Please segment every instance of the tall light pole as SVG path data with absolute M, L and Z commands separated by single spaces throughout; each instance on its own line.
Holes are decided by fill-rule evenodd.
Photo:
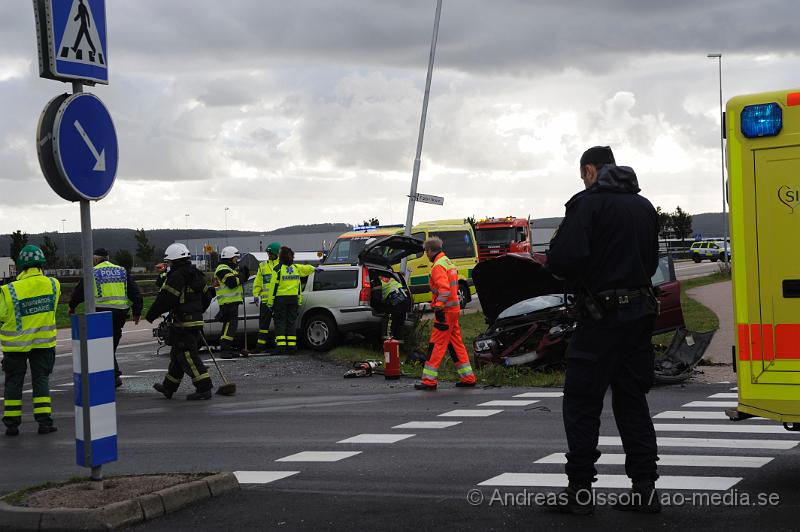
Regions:
M 420 171 L 421 157 L 429 98 L 433 67 L 434 63 L 442 5 L 442 0 L 437 0 L 431 45 L 422 110 L 416 153 L 414 161 L 408 207 L 404 235 L 410 236 L 413 223 L 414 209 L 416 201 L 418 180 Z M 401 270 L 405 275 L 406 271 L 406 259 L 402 260 Z
M 727 189 L 725 179 L 725 165 L 724 142 L 724 134 L 725 126 L 723 106 L 722 79 L 721 61 L 722 53 L 709 53 L 706 57 L 718 60 L 719 84 L 719 108 L 721 125 L 720 134 L 721 177 L 722 183 L 722 201 L 723 235 L 723 263 L 727 264 L 729 252 L 728 239 L 728 228 L 726 212 Z
M 227 215 L 229 210 L 229 206 L 224 208 L 225 214 L 225 233 L 226 247 L 228 244 L 228 232 Z
M 64 264 L 63 265 L 65 269 L 67 266 L 67 258 L 65 240 L 65 225 L 66 219 L 62 219 L 61 221 L 62 225 L 62 248 L 63 248 L 62 252 Z

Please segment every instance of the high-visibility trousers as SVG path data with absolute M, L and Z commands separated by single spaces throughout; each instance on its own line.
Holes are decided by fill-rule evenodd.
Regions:
M 276 345 L 278 353 L 294 352 L 297 350 L 296 323 L 299 309 L 298 296 L 277 296 L 274 301 L 273 308 L 273 314 L 275 322 L 275 333 Z
M 233 343 L 235 338 L 238 326 L 238 313 L 239 303 L 229 303 L 220 306 L 220 320 L 222 324 L 222 331 L 220 339 L 220 348 L 224 351 L 234 351 Z
M 30 365 L 33 394 L 32 398 L 34 419 L 41 424 L 48 425 L 53 424 L 49 383 L 49 377 L 53 370 L 55 361 L 55 348 L 50 348 L 32 349 L 28 352 L 16 352 L 4 353 L 2 361 L 2 368 L 5 374 L 3 423 L 7 426 L 16 426 L 20 424 L 22 419 L 22 395 L 24 382 L 28 364 Z
M 269 347 L 270 343 L 274 344 L 274 338 L 271 338 L 270 329 L 270 325 L 272 321 L 273 315 L 272 309 L 265 303 L 260 305 L 259 326 L 258 338 L 257 342 L 259 347 Z
M 172 348 L 170 352 L 170 361 L 167 373 L 164 378 L 163 385 L 169 391 L 174 393 L 179 387 L 184 374 L 191 378 L 193 384 L 198 392 L 202 392 L 213 389 L 213 385 L 208 371 L 199 354 L 199 342 L 201 333 L 199 329 L 190 329 L 174 328 L 172 334 Z
M 429 344 L 430 358 L 426 361 L 423 371 L 421 382 L 429 386 L 436 386 L 438 381 L 438 369 L 448 348 L 451 347 L 455 357 L 455 366 L 461 381 L 465 383 L 474 383 L 476 379 L 470 364 L 468 351 L 463 343 L 459 321 L 459 312 L 445 312 L 445 322 L 441 323 L 434 319 L 433 329 Z

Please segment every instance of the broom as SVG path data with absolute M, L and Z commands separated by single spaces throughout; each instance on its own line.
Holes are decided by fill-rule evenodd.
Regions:
M 217 362 L 211 349 L 202 331 L 200 331 L 200 335 L 210 355 L 215 366 L 218 371 L 223 382 L 223 384 L 217 388 L 216 394 L 220 395 L 231 396 L 236 394 L 236 384 L 228 381 Z

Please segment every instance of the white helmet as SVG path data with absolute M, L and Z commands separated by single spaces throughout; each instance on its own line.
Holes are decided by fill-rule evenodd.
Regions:
M 179 243 L 174 243 L 167 247 L 165 251 L 164 260 L 171 261 L 187 258 L 191 256 L 190 252 L 186 245 Z
M 227 246 L 221 250 L 220 259 L 228 259 L 236 257 L 237 258 L 240 256 L 239 251 L 236 247 L 232 246 Z

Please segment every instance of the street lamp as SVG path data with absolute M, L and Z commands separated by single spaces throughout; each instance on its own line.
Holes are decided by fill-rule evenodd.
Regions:
M 229 210 L 229 206 L 224 208 L 225 214 L 225 233 L 226 247 L 228 244 L 228 232 L 227 215 Z
M 718 59 L 719 85 L 719 108 L 721 124 L 720 135 L 721 174 L 722 186 L 722 204 L 723 226 L 723 263 L 727 265 L 729 257 L 728 234 L 728 229 L 726 213 L 726 204 L 727 194 L 725 178 L 724 132 L 725 128 L 723 105 L 722 80 L 721 59 L 723 54 L 719 53 L 709 53 L 706 58 Z
M 186 236 L 186 244 L 188 248 L 189 242 L 189 216 L 191 216 L 187 213 L 183 216 L 185 216 Z
M 62 242 L 63 260 L 64 262 L 63 267 L 66 268 L 67 266 L 67 257 L 66 253 L 65 236 L 65 225 L 66 219 L 62 219 L 61 221 L 62 225 Z

